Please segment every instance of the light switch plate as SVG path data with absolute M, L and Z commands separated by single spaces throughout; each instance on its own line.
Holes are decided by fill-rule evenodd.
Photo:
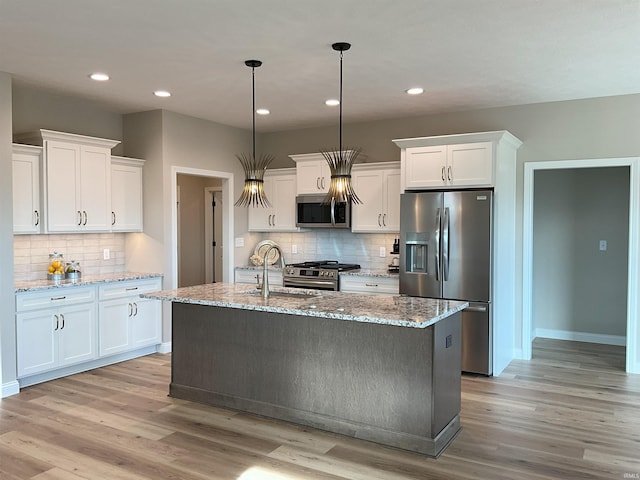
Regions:
M 385 247 L 380 247 L 379 252 L 379 256 L 381 257 L 385 257 L 386 255 L 386 251 Z
M 296 254 L 298 253 L 298 249 L 296 244 L 292 244 L 291 248 L 291 252 L 292 254 Z
M 104 248 L 106 249 L 103 249 L 103 259 L 105 260 L 109 260 L 110 258 L 110 250 L 108 248 Z
M 605 240 L 600 240 L 599 245 L 599 250 L 602 251 L 606 251 L 607 249 L 607 241 Z
M 244 238 L 242 237 L 236 237 L 235 240 L 235 247 L 244 247 Z

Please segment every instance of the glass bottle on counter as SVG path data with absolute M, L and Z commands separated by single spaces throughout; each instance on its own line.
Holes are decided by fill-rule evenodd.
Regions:
M 49 261 L 47 277 L 49 279 L 59 280 L 64 278 L 65 274 L 65 264 L 63 254 L 56 252 L 52 252 L 54 253 L 49 254 Z

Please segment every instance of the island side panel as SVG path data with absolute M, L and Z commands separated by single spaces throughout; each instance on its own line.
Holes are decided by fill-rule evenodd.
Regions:
M 280 314 L 188 304 L 173 303 L 172 379 L 171 394 L 178 397 L 239 409 L 336 431 L 335 425 L 323 424 L 322 418 L 344 421 L 340 433 L 376 440 L 366 433 L 386 431 L 404 434 L 407 444 L 398 446 L 422 452 L 421 439 L 430 438 L 439 432 L 432 432 L 432 391 L 433 327 L 422 329 L 312 317 Z

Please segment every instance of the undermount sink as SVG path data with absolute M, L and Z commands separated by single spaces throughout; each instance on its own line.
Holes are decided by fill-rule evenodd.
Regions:
M 272 297 L 297 298 L 301 299 L 305 299 L 317 297 L 321 295 L 321 291 L 313 291 L 293 289 L 281 289 L 271 288 L 269 291 L 269 296 Z M 262 295 L 262 290 L 258 289 L 255 289 L 244 292 L 247 294 L 256 295 Z

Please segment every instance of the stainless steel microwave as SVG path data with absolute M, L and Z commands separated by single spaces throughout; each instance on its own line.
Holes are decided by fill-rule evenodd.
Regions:
M 296 197 L 296 226 L 307 228 L 350 228 L 351 224 L 351 205 L 347 202 L 326 201 L 326 195 L 300 195 Z

